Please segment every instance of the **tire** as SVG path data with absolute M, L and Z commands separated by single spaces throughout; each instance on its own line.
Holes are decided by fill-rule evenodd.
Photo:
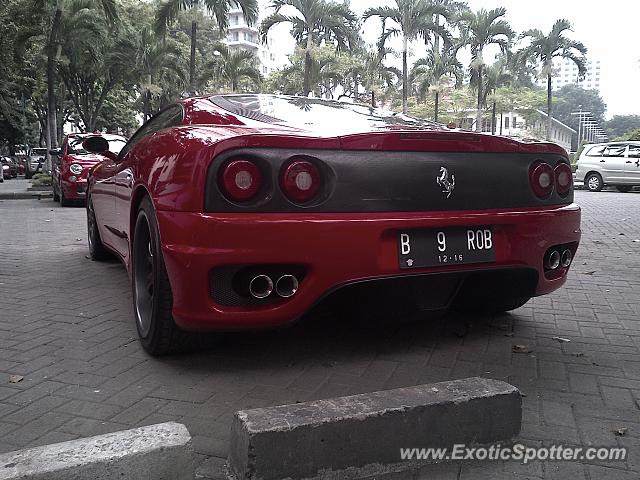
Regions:
M 624 193 L 630 192 L 631 191 L 633 187 L 629 185 L 619 185 L 615 187 L 619 192 Z
M 87 203 L 86 214 L 87 212 L 87 220 L 88 242 L 89 252 L 91 260 L 96 261 L 103 261 L 108 259 L 112 256 L 102 243 L 95 214 L 95 213 L 91 199 L 89 199 Z
M 598 192 L 602 190 L 604 186 L 603 180 L 599 173 L 589 173 L 585 179 L 585 184 L 588 190 L 592 192 Z
M 67 207 L 71 205 L 71 202 L 65 198 L 63 189 L 62 188 L 60 184 L 58 188 L 59 190 L 59 196 L 60 206 L 63 207 Z
M 455 306 L 455 310 L 466 313 L 497 314 L 504 313 L 518 308 L 526 304 L 531 298 L 529 297 L 515 297 L 517 298 L 494 299 L 486 301 L 478 301 L 473 303 L 457 304 Z
M 176 324 L 172 316 L 172 306 L 173 302 L 172 293 L 162 254 L 159 233 L 154 209 L 150 199 L 146 196 L 141 202 L 137 212 L 131 256 L 132 276 L 132 293 L 135 321 L 141 343 L 146 352 L 154 356 L 183 351 L 191 346 L 192 340 L 192 335 L 180 329 Z

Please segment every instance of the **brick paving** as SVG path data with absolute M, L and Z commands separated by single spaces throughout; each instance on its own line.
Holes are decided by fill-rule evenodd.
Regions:
M 0 201 L 0 452 L 171 420 L 185 423 L 192 434 L 202 476 L 213 475 L 226 456 L 231 414 L 238 409 L 295 402 L 479 375 L 508 381 L 524 391 L 524 425 L 520 440 L 532 444 L 560 442 L 566 445 L 607 445 L 628 447 L 629 459 L 623 462 L 540 462 L 524 465 L 514 462 L 486 462 L 443 465 L 392 478 L 519 479 L 636 479 L 640 477 L 640 194 L 576 192 L 576 199 L 583 207 L 583 240 L 566 287 L 550 296 L 536 299 L 514 313 L 490 319 L 453 316 L 412 324 L 369 324 L 365 315 L 351 319 L 326 314 L 290 329 L 275 332 L 231 335 L 209 350 L 158 359 L 147 357 L 137 342 L 127 274 L 118 262 L 96 263 L 87 259 L 85 216 L 83 208 L 61 208 L 50 201 L 22 200 Z M 512 353 L 513 344 L 526 344 L 532 353 Z M 20 383 L 9 383 L 10 374 L 25 377 Z M 613 429 L 628 428 L 624 436 L 615 436 Z M 554 335 L 572 340 L 566 344 L 556 341 Z

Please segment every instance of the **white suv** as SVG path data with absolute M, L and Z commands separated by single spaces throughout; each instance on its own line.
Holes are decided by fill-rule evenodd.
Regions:
M 640 186 L 640 142 L 616 142 L 601 144 L 590 144 L 585 146 L 577 162 L 577 167 L 574 177 L 576 181 L 584 181 L 584 185 L 591 191 L 600 191 L 606 185 L 613 185 L 621 192 L 629 192 L 633 186 Z

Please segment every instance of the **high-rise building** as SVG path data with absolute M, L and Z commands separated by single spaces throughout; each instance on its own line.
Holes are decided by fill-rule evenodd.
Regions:
M 226 42 L 230 48 L 238 48 L 252 51 L 258 59 L 260 64 L 260 71 L 263 76 L 269 75 L 276 66 L 276 59 L 275 55 L 271 50 L 273 40 L 268 36 L 266 44 L 261 41 L 258 28 L 259 23 L 252 25 L 248 25 L 240 8 L 236 7 L 229 10 L 229 21 L 228 32 Z
M 578 75 L 578 67 L 570 60 L 559 58 L 554 58 L 553 65 L 552 88 L 556 90 L 567 84 L 576 84 L 586 89 L 592 89 L 599 90 L 601 82 L 601 62 L 598 60 L 587 60 L 586 64 L 587 70 L 584 78 L 580 79 Z M 537 80 L 538 85 L 546 88 L 548 80 L 544 77 Z

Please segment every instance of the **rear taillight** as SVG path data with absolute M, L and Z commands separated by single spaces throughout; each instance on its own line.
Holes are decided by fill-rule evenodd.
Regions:
M 319 170 L 312 162 L 305 160 L 296 160 L 286 165 L 282 172 L 280 180 L 281 188 L 286 197 L 290 200 L 296 203 L 306 203 L 312 200 L 317 194 L 320 188 L 321 178 Z
M 540 198 L 546 198 L 550 196 L 554 188 L 555 179 L 554 176 L 554 172 L 551 166 L 546 163 L 542 162 L 533 165 L 530 170 L 529 175 L 530 184 L 536 196 Z
M 230 200 L 243 202 L 252 199 L 259 191 L 262 184 L 262 175 L 260 170 L 256 164 L 250 160 L 240 159 L 230 161 L 226 166 L 222 168 L 219 180 L 219 184 L 222 191 Z
M 572 181 L 573 181 L 571 167 L 565 163 L 561 163 L 556 166 L 554 171 L 555 177 L 556 190 L 560 196 L 566 196 L 571 189 Z

